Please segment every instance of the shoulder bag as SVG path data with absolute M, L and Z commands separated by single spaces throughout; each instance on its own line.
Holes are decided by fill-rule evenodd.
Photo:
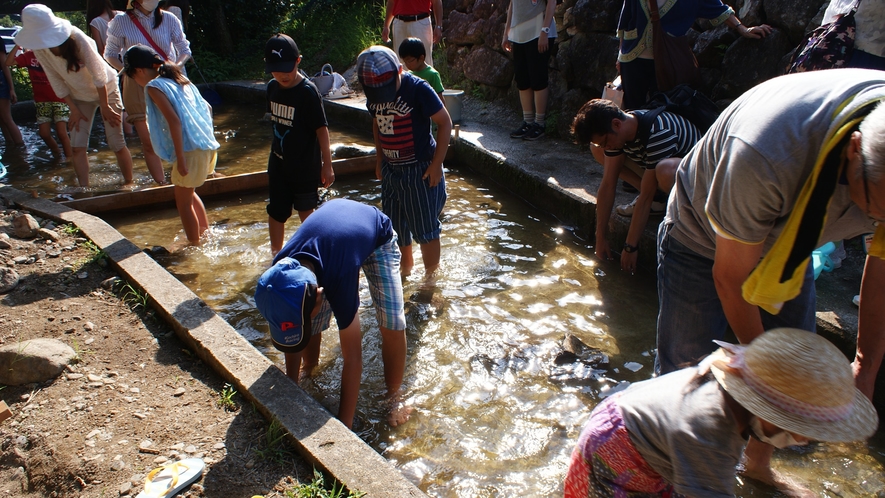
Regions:
M 145 29 L 138 21 L 135 15 L 132 11 L 126 11 L 129 18 L 135 26 L 142 34 L 146 39 L 154 50 L 166 61 L 170 60 L 169 59 L 166 54 L 156 43 L 150 35 Z
M 695 86 L 700 81 L 700 72 L 697 60 L 692 50 L 687 36 L 674 37 L 667 34 L 660 21 L 660 16 L 656 0 L 647 0 L 650 10 L 653 35 L 653 50 L 657 87 L 658 91 L 667 91 L 680 84 L 687 84 Z
M 855 13 L 861 0 L 857 0 L 847 14 L 841 16 L 832 22 L 819 27 L 809 33 L 795 51 L 786 70 L 787 74 L 817 70 L 838 68 L 846 65 L 854 49 L 854 45 L 856 29 Z

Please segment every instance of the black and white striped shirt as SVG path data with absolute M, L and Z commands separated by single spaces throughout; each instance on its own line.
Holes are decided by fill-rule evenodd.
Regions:
M 639 139 L 626 143 L 623 150 L 604 151 L 606 156 L 613 156 L 623 154 L 641 166 L 647 169 L 654 169 L 659 161 L 672 157 L 685 157 L 702 135 L 698 129 L 687 119 L 675 113 L 664 111 L 659 114 L 652 125 L 647 144 L 642 144 Z M 647 110 L 635 110 L 630 112 L 638 117 L 647 112 Z
M 181 23 L 175 15 L 162 11 L 163 18 L 162 22 L 158 28 L 153 29 L 154 13 L 147 15 L 136 9 L 132 9 L 139 23 L 151 37 L 156 45 L 164 51 L 167 59 L 173 62 L 177 61 L 182 54 L 191 55 L 190 45 L 184 34 Z M 108 26 L 108 36 L 103 57 L 116 67 L 121 67 L 123 55 L 128 48 L 137 44 L 153 47 L 125 12 L 119 12 L 110 22 Z

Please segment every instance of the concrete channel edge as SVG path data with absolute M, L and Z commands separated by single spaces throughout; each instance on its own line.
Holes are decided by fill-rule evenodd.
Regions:
M 152 306 L 165 321 L 170 324 L 180 339 L 206 363 L 231 384 L 269 420 L 277 419 L 290 434 L 298 451 L 306 460 L 350 489 L 364 492 L 366 497 L 419 497 L 427 496 L 380 455 L 334 417 L 320 404 L 299 387 L 188 288 L 111 226 L 99 218 L 44 199 L 37 198 L 8 186 L 0 187 L 0 197 L 5 203 L 59 223 L 71 223 L 107 255 L 109 260 L 122 277 L 147 295 Z

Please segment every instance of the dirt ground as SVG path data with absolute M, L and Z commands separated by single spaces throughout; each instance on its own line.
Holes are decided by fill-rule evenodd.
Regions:
M 73 348 L 78 356 L 60 377 L 42 383 L 0 387 L 0 396 L 10 407 L 14 416 L 0 424 L 0 497 L 104 497 L 137 495 L 150 469 L 184 458 L 201 457 L 207 464 L 202 478 L 179 497 L 281 497 L 299 482 L 310 482 L 314 471 L 288 446 L 276 426 L 272 426 L 238 394 L 231 396 L 223 380 L 184 347 L 174 334 L 115 273 L 89 242 L 67 227 L 46 226 L 59 236 L 58 242 L 39 238 L 23 241 L 12 236 L 11 222 L 14 211 L 0 209 L 0 234 L 8 232 L 10 248 L 0 250 L 0 265 L 14 268 L 21 280 L 13 290 L 0 296 L 0 347 L 39 337 L 58 339 Z M 234 404 L 221 403 L 228 397 Z

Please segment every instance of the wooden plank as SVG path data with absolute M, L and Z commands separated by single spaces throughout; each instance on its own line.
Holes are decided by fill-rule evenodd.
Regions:
M 174 186 L 169 185 L 148 188 L 140 190 L 116 193 L 61 202 L 65 206 L 87 213 L 94 214 L 138 208 L 156 207 L 160 205 L 174 203 Z M 268 180 L 266 172 L 256 172 L 209 179 L 200 187 L 195 190 L 201 198 L 207 199 L 262 190 L 267 188 Z M 333 161 L 333 168 L 337 178 L 351 175 L 375 172 L 376 155 L 360 157 L 342 159 Z

